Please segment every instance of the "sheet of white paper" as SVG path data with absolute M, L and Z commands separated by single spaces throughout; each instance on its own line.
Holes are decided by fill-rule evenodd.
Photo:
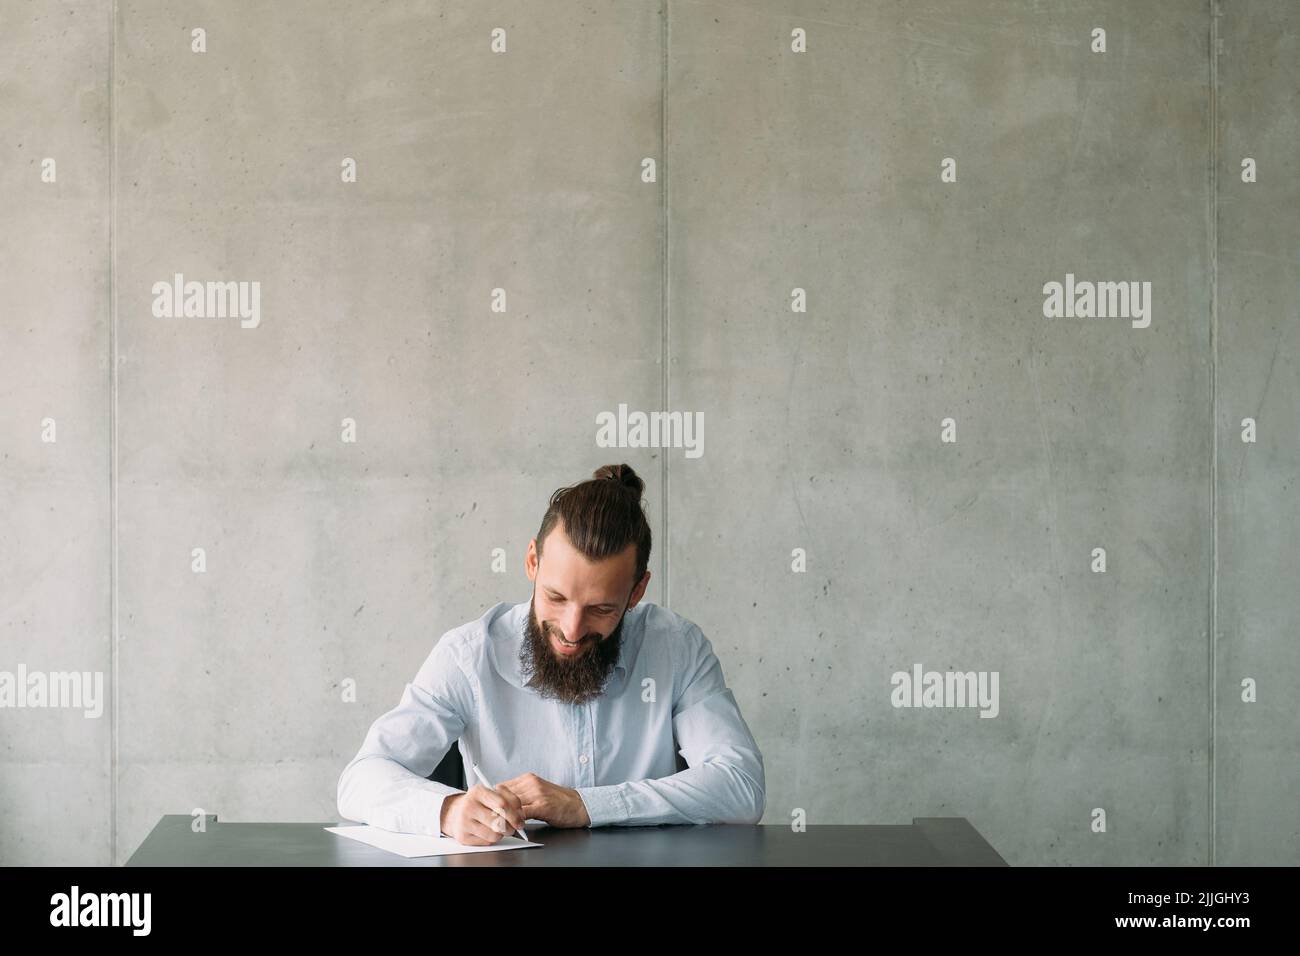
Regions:
M 355 825 L 343 827 L 324 827 L 328 831 L 409 858 L 518 849 L 539 846 L 543 844 L 523 840 L 517 836 L 506 835 L 496 844 L 485 846 L 471 846 L 462 844 L 450 837 L 434 837 L 425 835 L 393 832 L 368 825 Z

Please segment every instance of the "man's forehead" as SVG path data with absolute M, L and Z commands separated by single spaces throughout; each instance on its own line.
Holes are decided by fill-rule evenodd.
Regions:
M 549 589 L 571 599 L 590 605 L 620 602 L 626 598 L 628 579 L 634 571 L 635 551 L 631 546 L 626 553 L 594 562 L 572 546 L 566 539 L 560 548 L 548 548 L 539 558 L 537 579 L 539 586 Z
M 558 575 L 554 574 L 544 574 L 539 570 L 537 581 L 539 587 L 549 595 L 558 594 L 568 599 L 588 605 L 617 604 L 623 599 L 613 581 L 602 581 L 596 576 L 589 573 L 584 577 L 583 573 Z

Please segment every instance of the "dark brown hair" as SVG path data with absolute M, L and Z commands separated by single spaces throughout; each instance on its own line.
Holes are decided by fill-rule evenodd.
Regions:
M 564 532 L 575 549 L 593 562 L 622 553 L 632 542 L 637 545 L 635 573 L 632 584 L 638 584 L 645 575 L 651 549 L 651 531 L 641 505 L 644 482 L 628 464 L 603 466 L 595 471 L 592 478 L 554 492 L 536 538 L 538 555 L 540 560 L 545 539 L 558 522 L 562 522 Z

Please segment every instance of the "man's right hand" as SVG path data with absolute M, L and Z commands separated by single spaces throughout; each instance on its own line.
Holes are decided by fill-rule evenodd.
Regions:
M 500 841 L 504 835 L 516 828 L 522 829 L 525 819 L 520 798 L 502 784 L 493 791 L 478 783 L 464 793 L 445 797 L 442 803 L 440 825 L 442 832 L 465 845 L 474 846 L 492 845 Z M 504 819 L 493 811 L 500 811 Z M 505 825 L 508 820 L 509 830 Z

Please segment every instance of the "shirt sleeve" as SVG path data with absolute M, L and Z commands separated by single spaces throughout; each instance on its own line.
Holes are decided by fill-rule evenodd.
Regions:
M 464 731 L 473 711 L 473 690 L 467 674 L 457 660 L 456 649 L 445 635 L 435 646 L 412 682 L 407 684 L 397 706 L 373 722 L 358 753 L 343 770 L 337 786 L 337 807 L 342 818 L 363 822 L 386 830 L 435 836 L 442 835 L 440 823 L 443 800 L 448 796 L 465 792 L 427 779 Z
M 765 811 L 765 781 L 762 755 L 742 716 L 732 691 L 725 684 L 720 663 L 699 627 L 689 622 L 675 670 L 681 679 L 674 682 L 673 719 L 674 734 L 689 768 L 666 777 L 577 789 L 591 820 L 590 826 L 731 823 L 758 823 Z

